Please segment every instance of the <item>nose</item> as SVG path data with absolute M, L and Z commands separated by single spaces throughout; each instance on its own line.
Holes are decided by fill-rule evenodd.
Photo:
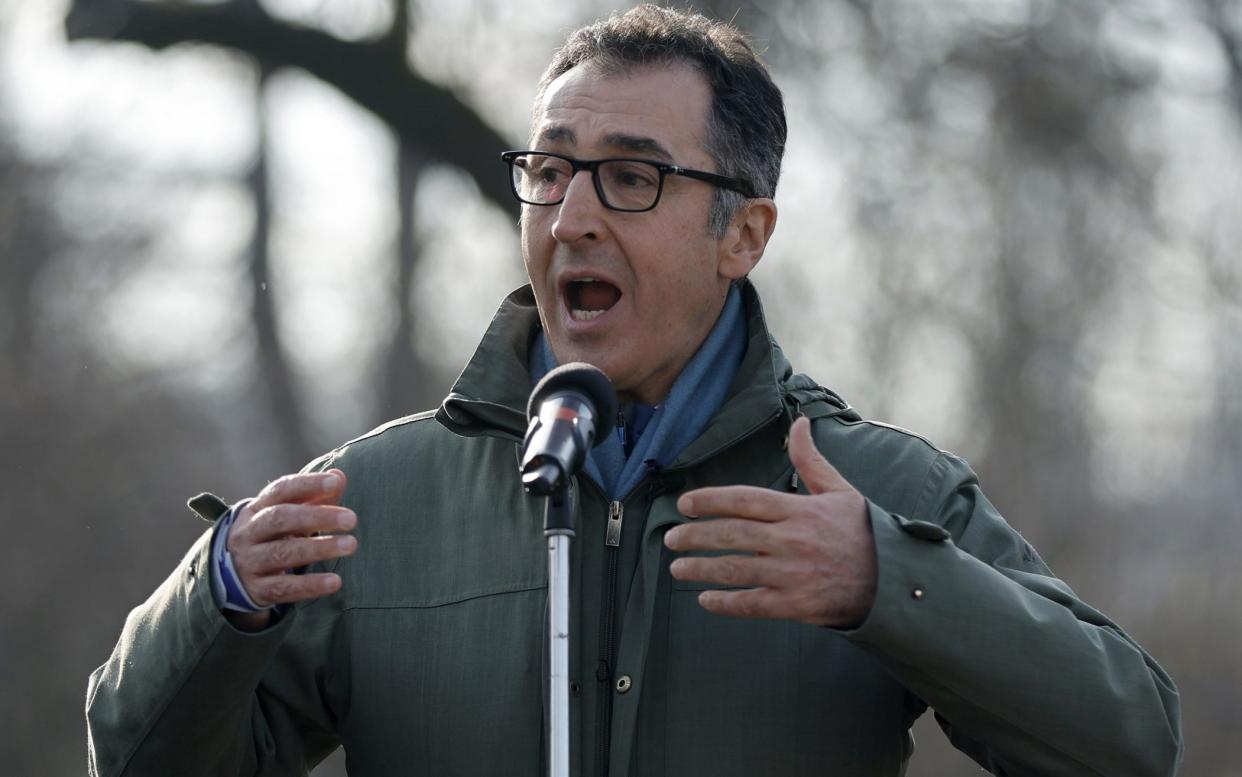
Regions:
M 552 226 L 552 235 L 560 243 L 571 243 L 583 240 L 596 240 L 602 228 L 601 215 L 604 208 L 595 189 L 592 174 L 589 170 L 579 170 L 572 178 L 565 192 L 564 198 L 558 207 L 557 217 Z

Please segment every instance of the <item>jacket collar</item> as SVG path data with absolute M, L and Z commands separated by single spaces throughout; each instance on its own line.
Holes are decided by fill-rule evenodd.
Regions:
M 539 323 L 538 313 L 531 286 L 526 285 L 510 293 L 502 303 L 477 348 L 440 407 L 436 415 L 437 420 L 453 432 L 468 436 L 476 436 L 492 432 L 523 439 L 526 425 L 526 406 L 532 387 L 528 366 L 528 353 Z
M 722 407 L 699 438 L 690 444 L 671 466 L 689 466 L 722 451 L 785 414 L 791 423 L 794 413 L 805 412 L 809 415 L 854 415 L 841 399 L 803 375 L 796 374 L 768 330 L 759 296 L 748 279 L 739 282 L 748 322 L 748 344 L 745 356 Z M 436 414 L 437 420 L 453 432 L 468 436 L 495 434 L 521 440 L 526 429 L 526 404 L 532 387 L 528 366 L 528 352 L 539 323 L 538 313 L 529 284 L 511 293 L 500 307 L 475 352 Z

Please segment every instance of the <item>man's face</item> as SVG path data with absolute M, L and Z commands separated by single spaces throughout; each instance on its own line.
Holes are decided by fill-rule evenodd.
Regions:
M 600 202 L 588 170 L 575 175 L 560 206 L 523 205 L 521 224 L 524 260 L 550 346 L 560 362 L 586 361 L 605 371 L 624 398 L 655 404 L 664 399 L 671 385 L 715 324 L 732 278 L 745 273 L 727 260 L 726 240 L 710 236 L 707 223 L 715 189 L 708 184 L 680 176 L 667 176 L 658 205 L 650 212 L 628 213 L 609 210 Z M 533 148 L 585 159 L 624 157 L 651 159 L 713 172 L 717 169 L 704 148 L 711 94 L 701 74 L 686 65 L 654 66 L 625 74 L 605 75 L 589 64 L 573 68 L 550 84 L 533 130 Z

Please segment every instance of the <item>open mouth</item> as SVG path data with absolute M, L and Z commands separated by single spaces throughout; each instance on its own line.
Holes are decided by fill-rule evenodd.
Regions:
M 622 296 L 620 289 L 608 282 L 592 278 L 583 278 L 568 282 L 566 289 L 566 298 L 571 316 L 576 321 L 587 321 L 597 317 L 613 307 Z

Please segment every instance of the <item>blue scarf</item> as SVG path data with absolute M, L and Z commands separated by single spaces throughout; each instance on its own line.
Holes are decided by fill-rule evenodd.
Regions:
M 664 401 L 655 407 L 637 404 L 622 408 L 628 423 L 588 453 L 584 470 L 601 486 L 611 499 L 622 499 L 639 484 L 649 471 L 665 467 L 702 433 L 721 406 L 745 353 L 748 334 L 741 295 L 736 285 L 731 285 L 721 313 L 709 335 L 675 381 Z M 540 330 L 530 357 L 532 386 L 557 365 L 544 333 Z

